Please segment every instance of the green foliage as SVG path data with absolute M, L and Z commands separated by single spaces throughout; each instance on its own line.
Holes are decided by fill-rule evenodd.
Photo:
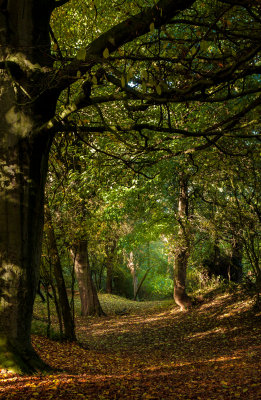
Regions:
M 188 289 L 192 291 L 205 284 L 202 262 L 210 257 L 216 242 L 226 257 L 231 257 L 235 240 L 242 246 L 241 262 L 258 277 L 260 273 L 260 160 L 255 138 L 260 130 L 258 94 L 260 90 L 258 71 L 260 60 L 259 42 L 260 23 L 258 7 L 254 4 L 248 9 L 232 3 L 229 7 L 221 2 L 196 2 L 177 14 L 173 20 L 159 29 L 156 20 L 149 21 L 146 34 L 114 49 L 116 37 L 105 35 L 108 28 L 154 5 L 154 1 L 124 1 L 124 7 L 120 7 L 117 1 L 77 1 L 73 0 L 53 12 L 52 26 L 64 60 L 56 60 L 58 69 L 75 55 L 82 67 L 68 93 L 61 95 L 58 109 L 63 111 L 88 87 L 87 104 L 82 104 L 64 123 L 69 129 L 57 137 L 53 147 L 48 186 L 48 191 L 67 283 L 70 285 L 71 271 L 68 260 L 68 247 L 81 238 L 88 238 L 90 261 L 93 273 L 101 277 L 99 289 L 105 290 L 106 268 L 112 243 L 116 241 L 116 250 L 112 257 L 114 290 L 121 295 L 132 296 L 132 279 L 124 259 L 133 251 L 139 280 L 150 270 L 139 296 L 164 296 L 171 292 L 170 272 L 173 268 L 175 250 L 181 245 L 178 241 L 180 226 L 178 212 L 179 180 L 180 172 L 188 177 L 189 208 L 186 229 L 190 245 L 189 269 L 187 279 Z M 85 59 L 88 55 L 89 44 L 103 33 L 104 42 L 96 62 L 86 71 Z M 54 42 L 54 55 L 59 50 Z M 145 249 L 150 242 L 150 255 Z
M 172 279 L 164 274 L 156 274 L 152 275 L 145 281 L 143 286 L 141 290 L 141 298 L 156 299 L 164 299 L 168 298 L 169 299 L 173 298 L 173 279 Z

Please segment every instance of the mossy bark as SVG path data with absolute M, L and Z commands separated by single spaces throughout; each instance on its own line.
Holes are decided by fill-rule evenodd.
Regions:
M 20 140 L 18 144 L 9 148 L 5 148 L 5 153 L 1 151 L 0 176 L 0 312 L 0 336 L 1 340 L 0 353 L 1 367 L 7 368 L 9 361 L 13 370 L 20 370 L 25 372 L 41 365 L 43 366 L 32 348 L 30 338 L 33 306 L 39 275 L 39 269 L 43 224 L 44 185 L 47 171 L 47 163 L 50 140 L 44 138 L 32 141 L 28 139 Z
M 47 372 L 52 370 L 50 366 L 43 362 L 39 356 L 34 350 L 32 346 L 22 347 L 20 341 L 11 341 L 6 338 L 7 337 L 0 335 L 0 363 L 1 369 L 5 369 L 11 372 L 21 374 L 30 374 L 34 373 L 38 371 L 45 371 Z

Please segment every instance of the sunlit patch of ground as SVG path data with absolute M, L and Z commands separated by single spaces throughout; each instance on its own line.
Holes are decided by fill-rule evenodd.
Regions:
M 75 343 L 62 343 L 50 340 L 38 335 L 33 337 L 34 346 L 46 362 L 64 371 L 52 375 L 25 377 L 3 374 L 0 378 L 0 399 L 81 399 L 139 399 L 143 400 L 190 399 L 200 400 L 215 399 L 225 400 L 234 399 L 261 400 L 261 326 L 260 315 L 253 310 L 253 300 L 226 294 L 219 294 L 189 312 L 182 313 L 169 302 L 156 302 L 136 303 L 113 297 L 104 297 L 104 305 L 107 300 L 107 316 L 99 318 L 85 318 L 77 317 L 77 335 L 82 347 Z M 116 299 L 116 311 L 128 309 L 126 315 L 116 315 L 112 305 Z

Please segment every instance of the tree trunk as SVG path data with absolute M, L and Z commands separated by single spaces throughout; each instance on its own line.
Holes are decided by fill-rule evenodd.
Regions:
M 9 0 L 0 2 L 0 61 L 1 65 L 0 74 L 0 288 L 0 367 L 17 372 L 31 372 L 41 369 L 48 369 L 33 349 L 30 337 L 33 306 L 39 274 L 43 223 L 44 190 L 51 139 L 49 134 L 36 135 L 37 130 L 54 115 L 57 96 L 49 90 L 43 90 L 46 86 L 46 71 L 51 66 L 49 32 L 48 33 L 51 1 L 39 0 L 36 7 L 36 1 Z
M 229 276 L 229 280 L 233 282 L 239 282 L 242 280 L 243 270 L 242 264 L 243 250 L 243 243 L 241 239 L 237 237 L 233 237 L 231 253 L 231 259 L 230 257 L 228 276 Z
M 110 294 L 112 293 L 112 289 L 113 273 L 113 269 L 111 264 L 107 263 L 106 264 L 106 293 Z
M 115 256 L 116 245 L 116 241 L 114 239 L 111 244 L 106 246 L 106 258 L 105 262 L 106 272 L 106 292 L 111 294 L 112 292 L 113 272 L 113 267 Z
M 72 252 L 73 257 L 75 260 L 75 271 L 76 277 L 78 281 L 81 303 L 81 314 L 84 316 L 99 315 L 105 315 L 100 305 L 96 289 L 93 283 L 91 275 L 88 253 L 88 244 L 87 240 L 84 240 L 79 242 L 79 243 Z
M 29 372 L 45 367 L 33 349 L 30 340 L 33 305 L 37 287 L 41 252 L 43 217 L 44 186 L 47 169 L 47 158 L 50 142 L 45 139 L 31 141 L 23 139 L 13 146 L 0 151 L 1 158 L 0 171 L 0 285 L 1 289 L 0 310 L 0 367 L 20 372 Z
M 57 244 L 50 211 L 48 207 L 46 207 L 46 214 L 47 228 L 46 228 L 48 239 L 50 251 L 52 259 L 54 275 L 57 286 L 58 293 L 61 310 L 63 319 L 64 333 L 64 338 L 70 341 L 75 341 L 76 339 L 75 333 L 74 324 L 68 298 L 64 279 Z
M 180 190 L 178 206 L 178 216 L 179 228 L 177 242 L 175 251 L 174 268 L 174 299 L 176 303 L 183 311 L 187 309 L 191 306 L 191 298 L 187 295 L 186 290 L 186 277 L 187 267 L 189 255 L 189 239 L 187 217 L 188 219 L 188 191 L 187 180 L 185 176 L 181 174 L 180 179 Z
M 138 279 L 136 273 L 136 267 L 134 259 L 134 255 L 133 251 L 131 251 L 128 257 L 127 265 L 131 273 L 133 282 L 133 299 L 136 300 L 137 298 L 138 283 Z

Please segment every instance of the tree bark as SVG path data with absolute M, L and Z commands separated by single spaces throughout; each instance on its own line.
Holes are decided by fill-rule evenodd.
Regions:
M 5 147 L 3 152 L 1 148 L 0 181 L 0 285 L 1 289 L 0 298 L 0 367 L 20 372 L 29 372 L 46 367 L 32 348 L 30 337 L 33 306 L 39 275 L 43 221 L 44 186 L 46 177 L 48 153 L 50 142 L 46 137 L 38 140 L 31 141 L 27 139 L 20 140 L 15 146 Z
M 106 246 L 106 258 L 105 262 L 106 272 L 106 292 L 111 294 L 112 293 L 113 275 L 113 265 L 115 257 L 116 243 L 116 242 L 114 239 L 111 244 Z
M 233 282 L 239 282 L 242 280 L 243 270 L 242 264 L 243 252 L 243 244 L 242 239 L 235 236 L 233 238 L 232 244 L 231 255 L 229 265 L 229 270 L 228 272 L 229 280 Z
M 128 256 L 127 265 L 129 269 L 132 276 L 133 284 L 133 299 L 135 300 L 137 299 L 138 281 L 137 275 L 136 272 L 136 267 L 134 259 L 134 255 L 133 251 L 131 251 Z
M 52 222 L 52 219 L 50 211 L 48 207 L 46 207 L 47 237 L 48 235 L 49 246 L 52 259 L 54 275 L 57 286 L 58 293 L 61 310 L 63 319 L 64 333 L 64 339 L 71 341 L 75 341 L 76 339 L 75 333 L 74 324 L 68 298 L 64 279 L 61 265 L 60 258 L 57 246 L 55 234 Z
M 178 216 L 179 228 L 177 242 L 175 251 L 174 266 L 174 299 L 176 304 L 180 306 L 181 310 L 186 310 L 192 305 L 191 299 L 186 292 L 186 277 L 187 267 L 189 255 L 189 248 L 190 244 L 189 241 L 188 224 L 187 220 L 188 216 L 188 184 L 187 179 L 182 173 L 179 181 L 180 189 L 178 204 Z
M 48 157 L 52 139 L 50 134 L 35 135 L 36 131 L 54 114 L 57 97 L 47 89 L 43 94 L 43 84 L 46 73 L 41 70 L 51 66 L 49 35 L 48 31 L 50 11 L 48 7 L 48 1 L 40 0 L 37 5 L 35 1 L 10 0 L 0 3 L 0 64 L 6 69 L 0 69 L 0 288 L 0 367 L 19 372 L 31 372 L 41 369 L 49 369 L 32 348 L 30 336 L 33 306 L 39 275 L 43 222 L 44 189 L 47 171 Z
M 72 251 L 72 255 L 75 260 L 75 274 L 78 282 L 81 302 L 81 314 L 84 316 L 99 315 L 105 315 L 101 307 L 98 297 L 97 292 L 92 280 L 89 261 L 88 252 L 88 244 L 87 240 L 81 240 L 78 244 Z

